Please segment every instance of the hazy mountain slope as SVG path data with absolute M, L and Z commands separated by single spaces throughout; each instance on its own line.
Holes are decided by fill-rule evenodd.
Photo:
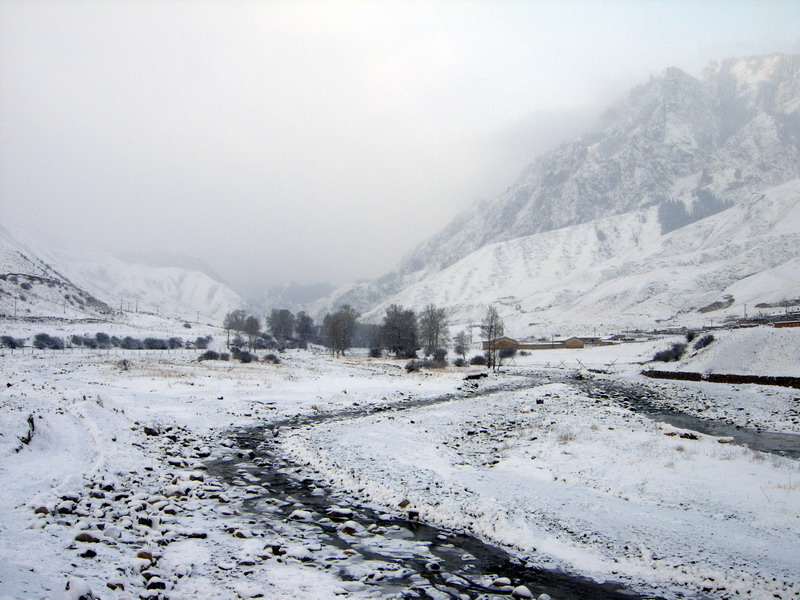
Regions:
M 15 313 L 19 317 L 61 317 L 65 318 L 108 317 L 117 309 L 160 314 L 164 316 L 194 321 L 198 317 L 209 322 L 220 322 L 228 311 L 245 306 L 245 302 L 232 290 L 203 273 L 179 268 L 157 267 L 129 263 L 102 253 L 77 253 L 38 248 L 20 242 L 0 226 L 0 256 L 2 263 L 0 286 L 0 314 L 13 317 Z
M 607 114 L 605 127 L 595 135 L 570 142 L 535 160 L 513 185 L 495 199 L 473 205 L 439 233 L 410 253 L 393 272 L 371 283 L 340 289 L 326 301 L 313 306 L 318 313 L 345 301 L 364 311 L 392 294 L 443 269 L 485 245 L 575 225 L 659 205 L 658 219 L 665 232 L 716 212 L 755 193 L 800 176 L 800 55 L 776 55 L 728 60 L 710 65 L 699 79 L 673 67 L 632 90 Z
M 107 254 L 98 253 L 50 252 L 60 269 L 79 285 L 95 294 L 116 308 L 154 313 L 194 321 L 199 314 L 201 320 L 220 322 L 226 313 L 234 309 L 246 307 L 243 299 L 225 285 L 200 272 L 173 267 L 156 267 L 126 262 Z
M 109 306 L 86 291 L 78 287 L 49 264 L 38 257 L 36 251 L 16 239 L 4 228 L 0 225 L 0 316 L 11 317 L 61 317 L 72 318 L 105 317 L 113 312 Z
M 286 309 L 296 313 L 308 305 L 332 293 L 337 288 L 326 282 L 304 285 L 292 282 L 269 288 L 259 300 L 258 304 L 268 314 L 273 308 Z
M 589 223 L 488 245 L 455 264 L 393 296 L 365 315 L 365 319 L 378 321 L 389 302 L 418 308 L 429 302 L 450 308 L 454 323 L 478 322 L 487 304 L 497 303 L 513 334 L 547 334 L 551 329 L 584 334 L 594 329 L 652 325 L 654 320 L 677 319 L 701 322 L 727 313 L 697 313 L 698 309 L 731 294 L 735 301 L 726 311 L 742 314 L 743 303 L 775 302 L 800 292 L 800 180 L 794 180 L 762 194 L 757 194 L 724 211 L 662 236 L 655 206 Z

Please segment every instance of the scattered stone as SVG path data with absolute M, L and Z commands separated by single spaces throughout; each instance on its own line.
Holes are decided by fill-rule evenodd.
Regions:
M 350 520 L 343 523 L 337 528 L 339 532 L 343 533 L 347 535 L 355 535 L 364 531 L 366 529 L 361 525 L 354 521 Z
M 69 577 L 65 589 L 67 593 L 65 596 L 69 600 L 94 600 L 95 598 L 88 584 L 81 579 L 74 577 Z
M 353 511 L 348 508 L 341 508 L 337 506 L 333 506 L 326 512 L 327 516 L 334 520 L 346 520 L 350 519 L 353 515 Z
M 293 520 L 304 521 L 312 521 L 312 514 L 310 511 L 299 509 L 292 512 L 288 517 Z
M 153 577 L 147 582 L 146 589 L 151 590 L 165 590 L 167 587 L 167 583 L 163 580 L 157 577 Z
M 533 598 L 534 596 L 532 592 L 524 585 L 520 585 L 513 589 L 511 593 L 512 597 L 517 598 Z
M 75 536 L 75 541 L 89 543 L 99 543 L 100 539 L 86 532 L 82 532 Z

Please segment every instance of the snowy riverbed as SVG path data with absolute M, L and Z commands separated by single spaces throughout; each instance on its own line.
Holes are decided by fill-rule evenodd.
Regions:
M 401 363 L 289 351 L 279 365 L 195 361 L 193 354 L 109 356 L 88 354 L 4 355 L 0 404 L 0 598 L 50 598 L 77 597 L 89 587 L 97 598 L 153 597 L 298 598 L 368 597 L 376 589 L 343 581 L 334 569 L 322 569 L 302 553 L 318 551 L 293 530 L 283 542 L 295 552 L 277 556 L 264 550 L 280 533 L 262 531 L 240 508 L 248 488 L 227 489 L 205 471 L 206 461 L 231 455 L 231 430 L 338 410 L 383 405 L 395 407 L 373 415 L 283 430 L 278 439 L 286 453 L 306 465 L 302 472 L 333 485 L 342 494 L 400 516 L 412 508 L 420 518 L 508 546 L 533 564 L 562 567 L 598 579 L 625 580 L 638 590 L 669 597 L 704 593 L 710 597 L 790 597 L 800 592 L 800 554 L 795 543 L 800 526 L 800 472 L 797 461 L 756 452 L 706 436 L 681 437 L 685 432 L 654 422 L 608 400 L 598 402 L 563 382 L 475 397 L 462 393 L 464 370 L 406 375 Z M 710 385 L 702 391 L 715 416 L 741 421 L 740 403 L 748 402 L 760 426 L 791 432 L 792 391 L 769 394 L 761 387 Z M 651 349 L 633 345 L 616 356 L 582 355 L 583 360 L 614 364 L 625 380 L 635 379 L 635 362 Z M 403 402 L 451 393 L 460 397 L 449 402 L 401 410 Z M 497 386 L 503 381 L 491 378 L 480 386 Z

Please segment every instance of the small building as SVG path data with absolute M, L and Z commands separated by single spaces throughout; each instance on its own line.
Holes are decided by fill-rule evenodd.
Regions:
M 795 320 L 793 321 L 781 321 L 773 323 L 773 326 L 776 328 L 800 327 L 800 321 Z
M 517 341 L 511 338 L 505 336 L 489 341 L 483 342 L 483 350 L 498 350 L 511 348 L 514 349 L 519 349 L 521 344 Z
M 583 339 L 579 337 L 570 337 L 562 342 L 564 348 L 570 348 L 575 349 L 584 348 L 585 344 Z

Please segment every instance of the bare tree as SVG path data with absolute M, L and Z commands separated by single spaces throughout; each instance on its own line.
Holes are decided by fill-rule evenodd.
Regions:
M 499 367 L 499 350 L 494 342 L 504 334 L 504 324 L 496 308 L 490 305 L 481 323 L 481 335 L 489 342 L 485 353 L 487 361 L 487 367 L 496 371 Z
M 256 317 L 251 315 L 246 318 L 242 332 L 248 336 L 248 344 L 251 351 L 255 350 L 255 340 L 258 336 L 261 328 L 260 320 Z
M 236 310 L 229 312 L 225 317 L 223 321 L 223 326 L 227 332 L 227 346 L 230 347 L 230 334 L 231 330 L 242 332 L 244 331 L 245 323 L 248 316 L 246 311 L 237 308 Z
M 455 354 L 460 355 L 464 359 L 466 358 L 466 354 L 469 350 L 470 344 L 468 336 L 466 332 L 462 330 L 454 338 L 454 349 Z
M 313 318 L 303 311 L 298 312 L 296 317 L 295 332 L 296 334 L 304 344 L 310 342 L 314 334 L 314 322 Z
M 352 340 L 357 327 L 357 322 L 358 314 L 348 305 L 344 305 L 335 313 L 326 315 L 323 321 L 323 325 L 325 344 L 335 356 L 342 355 L 351 347 Z
M 293 314 L 288 309 L 272 309 L 270 316 L 266 319 L 270 332 L 275 339 L 284 342 L 291 337 L 294 331 L 296 322 Z
M 438 308 L 433 304 L 428 304 L 423 308 L 419 318 L 419 330 L 420 336 L 426 356 L 431 355 L 445 343 L 445 332 L 448 325 L 446 315 L 446 310 L 443 308 Z
M 386 310 L 383 321 L 381 335 L 384 346 L 398 357 L 413 357 L 418 349 L 417 332 L 417 320 L 414 311 L 392 303 Z

